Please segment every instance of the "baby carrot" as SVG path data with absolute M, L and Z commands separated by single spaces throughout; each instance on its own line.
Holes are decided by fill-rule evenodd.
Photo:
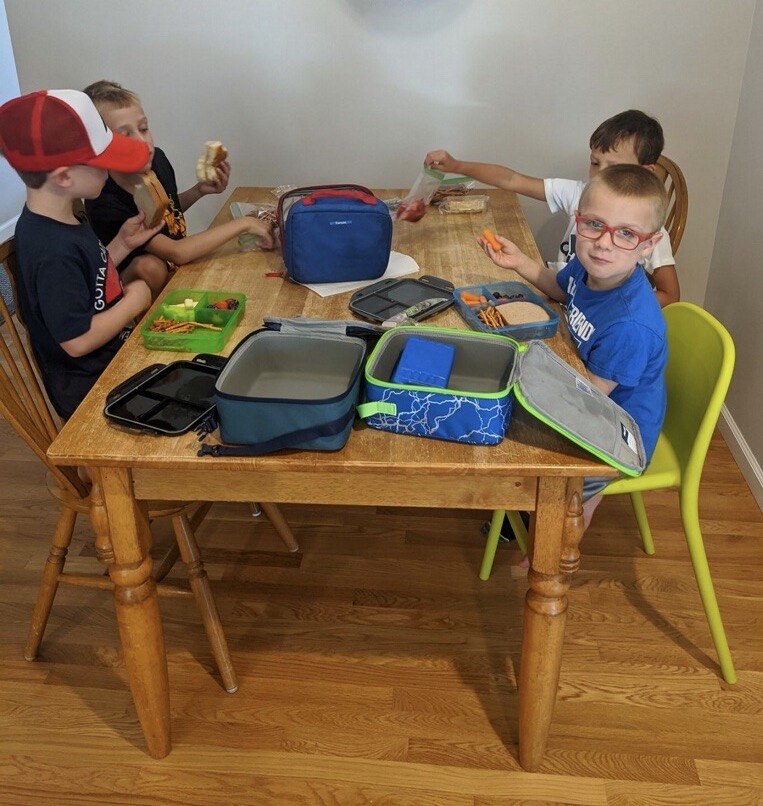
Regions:
M 495 251 L 501 251 L 501 245 L 494 236 L 489 230 L 485 229 L 482 233 L 483 238 L 486 240 Z

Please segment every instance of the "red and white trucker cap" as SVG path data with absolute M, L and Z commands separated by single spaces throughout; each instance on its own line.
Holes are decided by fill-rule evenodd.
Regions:
M 7 101 L 0 109 L 0 150 L 13 168 L 22 171 L 40 172 L 66 166 L 87 165 L 125 173 L 139 172 L 148 162 L 150 152 L 147 144 L 114 133 L 105 125 L 92 101 L 85 93 L 74 90 L 49 90 L 35 92 Z

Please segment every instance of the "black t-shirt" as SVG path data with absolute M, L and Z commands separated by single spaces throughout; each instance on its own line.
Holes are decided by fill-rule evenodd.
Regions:
M 109 309 L 123 297 L 122 285 L 111 257 L 87 224 L 66 224 L 32 212 L 25 206 L 16 224 L 15 237 L 18 267 L 18 302 L 49 398 L 58 414 L 65 418 L 71 416 L 119 348 L 129 331 L 119 334 L 101 347 L 82 357 L 72 358 L 59 345 L 82 335 L 90 329 L 93 315 Z
M 85 201 L 85 208 L 92 227 L 103 243 L 108 244 L 116 235 L 124 222 L 138 213 L 133 196 L 118 185 L 109 177 L 98 199 Z M 165 223 L 161 233 L 171 238 L 178 240 L 186 236 L 186 225 L 179 201 L 177 184 L 173 168 L 163 151 L 156 147 L 152 162 L 152 168 L 170 200 L 170 207 L 165 216 Z M 135 257 L 146 252 L 145 243 L 131 252 L 117 267 L 121 273 Z

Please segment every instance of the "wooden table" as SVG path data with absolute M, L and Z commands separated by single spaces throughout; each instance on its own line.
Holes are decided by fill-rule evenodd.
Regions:
M 570 580 L 578 565 L 583 521 L 578 499 L 584 477 L 617 474 L 516 407 L 506 438 L 499 446 L 481 447 L 417 438 L 415 451 L 409 438 L 357 425 L 344 449 L 334 453 L 292 451 L 255 458 L 198 458 L 195 433 L 173 438 L 131 434 L 111 427 L 101 414 L 106 392 L 146 364 L 185 358 L 183 354 L 146 351 L 137 333 L 130 338 L 51 447 L 48 455 L 59 465 L 87 464 L 100 476 L 115 560 L 109 571 L 115 584 L 115 607 L 130 685 L 150 755 L 161 759 L 172 749 L 166 655 L 149 550 L 151 542 L 145 499 L 286 502 L 439 508 L 516 509 L 534 511 L 519 683 L 519 753 L 521 766 L 533 771 L 542 761 L 557 691 Z M 517 277 L 495 267 L 474 242 L 483 227 L 512 237 L 530 255 L 538 252 L 515 194 L 490 190 L 490 208 L 485 214 L 439 214 L 433 209 L 420 223 L 396 222 L 392 248 L 415 258 L 423 273 L 445 277 L 462 286 Z M 248 298 L 244 319 L 225 349 L 228 354 L 244 334 L 260 326 L 264 315 L 349 319 L 348 294 L 324 298 L 286 280 L 264 276 L 283 267 L 278 252 L 239 252 L 234 241 L 207 260 L 179 269 L 169 288 L 197 288 L 244 292 Z M 215 221 L 227 220 L 230 201 L 274 203 L 268 188 L 237 188 Z M 581 368 L 564 326 L 550 343 L 569 363 Z M 465 327 L 452 308 L 433 320 L 438 326 Z M 381 198 L 404 195 L 404 189 L 377 191 Z

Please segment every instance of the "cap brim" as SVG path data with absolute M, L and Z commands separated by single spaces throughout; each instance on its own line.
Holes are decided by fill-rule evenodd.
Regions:
M 141 171 L 149 160 L 150 150 L 147 144 L 141 141 L 131 139 L 121 135 L 114 133 L 111 141 L 105 150 L 99 155 L 87 161 L 87 165 L 124 173 L 136 173 Z

